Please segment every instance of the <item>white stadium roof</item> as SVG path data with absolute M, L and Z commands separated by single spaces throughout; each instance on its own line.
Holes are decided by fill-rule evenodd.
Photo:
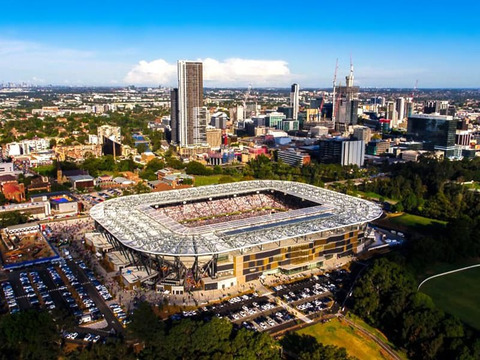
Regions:
M 382 213 L 381 208 L 374 203 L 322 188 L 296 182 L 269 180 L 255 180 L 218 185 L 215 185 L 128 196 L 112 199 L 96 205 L 91 209 L 90 214 L 93 219 L 125 246 L 138 251 L 153 254 L 173 256 L 190 256 L 219 254 L 320 232 L 368 222 L 380 217 Z M 317 203 L 319 205 L 295 210 L 195 227 L 186 227 L 156 210 L 154 205 L 164 205 L 195 200 L 237 195 L 246 193 L 275 190 Z

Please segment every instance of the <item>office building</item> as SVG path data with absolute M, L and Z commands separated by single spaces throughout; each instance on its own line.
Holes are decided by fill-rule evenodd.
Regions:
M 363 140 L 352 140 L 344 138 L 335 138 L 333 139 L 320 140 L 319 145 L 319 161 L 322 163 L 332 163 L 341 164 L 342 166 L 349 165 L 356 165 L 360 167 L 364 165 L 365 149 L 365 144 Z
M 170 91 L 170 98 L 171 106 L 170 104 L 171 116 L 171 143 L 175 144 L 179 144 L 179 132 L 178 128 L 179 124 L 178 122 L 179 116 L 178 110 L 179 112 L 178 105 L 178 88 L 176 88 Z
M 420 114 L 416 114 L 408 117 L 408 135 L 416 141 L 422 141 L 424 149 L 430 151 L 439 150 L 444 152 L 445 156 L 453 156 L 455 147 L 456 128 L 457 122 L 452 116 L 442 115 Z
M 299 130 L 299 122 L 300 121 L 287 119 L 283 121 L 281 125 L 282 125 L 282 130 L 287 132 L 290 131 L 294 131 Z
M 227 127 L 227 123 L 229 120 L 228 115 L 223 112 L 217 112 L 212 115 L 211 116 L 210 121 L 210 125 L 218 129 L 226 129 Z
M 469 147 L 472 142 L 472 138 L 473 139 L 471 131 L 465 130 L 456 130 L 456 137 L 455 144 L 458 145 L 465 147 Z
M 413 114 L 414 112 L 414 103 L 412 98 L 407 98 L 405 106 L 405 118 L 407 118 Z
M 199 145 L 206 142 L 206 119 L 207 117 L 206 110 L 203 106 L 203 66 L 201 62 L 194 62 L 181 60 L 177 62 L 178 78 L 178 88 L 171 91 L 171 111 L 172 133 L 172 141 L 181 147 Z
M 299 105 L 299 85 L 294 83 L 291 87 L 290 98 L 290 105 L 293 109 L 293 119 L 296 120 L 298 119 Z
M 207 144 L 212 148 L 220 148 L 222 144 L 222 130 L 217 128 L 210 128 L 206 130 Z
M 271 112 L 270 114 L 266 115 L 265 122 L 267 127 L 272 127 L 278 129 L 282 129 L 282 123 L 286 118 L 285 114 L 278 112 Z
M 430 114 L 449 115 L 447 114 L 449 106 L 449 105 L 448 101 L 431 100 L 429 101 L 425 101 L 424 104 L 424 111 L 423 109 L 424 114 Z
M 353 136 L 358 140 L 363 140 L 365 144 L 366 143 L 370 142 L 372 135 L 371 129 L 369 127 L 358 125 L 353 126 L 354 130 Z
M 297 151 L 293 149 L 288 149 L 284 150 L 278 150 L 278 159 L 292 166 L 302 166 L 307 164 L 310 163 L 310 155 L 307 154 L 300 151 Z
M 372 140 L 374 141 L 370 141 L 367 145 L 366 150 L 367 155 L 371 155 L 375 156 L 383 154 L 390 151 L 390 143 L 389 141 L 379 140 Z
M 345 131 L 348 125 L 356 125 L 358 121 L 358 109 L 359 103 L 358 99 L 359 87 L 354 85 L 353 65 L 351 62 L 350 68 L 350 72 L 348 76 L 346 76 L 346 86 L 339 86 L 336 88 L 337 92 L 337 100 L 335 105 L 335 125 L 337 130 L 341 131 Z
M 206 144 L 206 137 L 207 117 L 209 114 L 207 107 L 193 107 L 193 117 L 194 121 L 193 126 L 193 144 L 190 145 L 197 145 Z
M 99 144 L 103 145 L 107 140 L 111 140 L 112 142 L 121 143 L 121 128 L 116 126 L 104 125 L 97 127 L 97 140 Z
M 281 106 L 283 107 L 278 107 L 277 111 L 284 114 L 285 115 L 287 119 L 293 119 L 293 107 L 289 106 Z
M 396 99 L 396 107 L 398 123 L 402 123 L 405 118 L 405 99 L 402 97 L 400 97 Z
M 386 113 L 385 115 L 386 119 L 390 120 L 390 127 L 393 128 L 397 127 L 398 123 L 398 119 L 396 107 L 396 102 L 392 101 L 390 101 L 386 103 Z
M 266 115 L 259 115 L 255 117 L 252 117 L 252 119 L 254 127 L 263 127 L 267 126 L 266 123 Z M 247 126 L 246 123 L 245 126 Z

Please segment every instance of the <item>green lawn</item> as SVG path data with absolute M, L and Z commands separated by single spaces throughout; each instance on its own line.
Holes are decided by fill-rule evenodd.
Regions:
M 432 297 L 433 300 L 437 306 L 446 312 L 456 316 L 473 327 L 480 330 L 480 273 L 480 268 L 475 268 L 447 275 L 430 280 L 423 285 L 420 290 Z
M 386 200 L 387 200 L 387 198 L 384 197 L 377 193 L 373 192 L 365 192 L 357 190 L 355 190 L 354 193 L 355 195 L 359 195 L 363 197 L 363 198 L 370 199 L 379 200 L 382 198 Z M 394 202 L 397 202 L 390 199 L 388 199 Z
M 393 223 L 401 225 L 413 227 L 424 226 L 429 226 L 434 224 L 445 225 L 446 225 L 446 222 L 444 221 L 437 220 L 420 216 L 405 213 L 399 216 L 393 217 L 390 219 Z
M 53 165 L 43 165 L 31 169 L 41 175 L 47 175 L 47 176 L 54 173 L 55 171 L 55 166 Z
M 354 356 L 360 360 L 381 359 L 389 359 L 382 354 L 381 349 L 378 345 L 358 332 L 352 327 L 336 318 L 324 324 L 320 323 L 307 327 L 298 331 L 299 334 L 306 334 L 315 337 L 317 341 L 326 345 L 334 345 L 346 348 L 349 355 Z
M 195 176 L 195 186 L 202 186 L 209 185 L 218 184 L 219 179 L 225 175 L 217 175 L 203 176 L 197 175 L 199 176 Z
M 403 215 L 391 215 L 386 218 L 375 221 L 374 223 L 380 226 L 408 233 L 414 232 L 421 233 L 431 233 L 437 230 L 441 229 L 446 225 L 446 221 L 442 221 L 406 213 L 401 214 Z

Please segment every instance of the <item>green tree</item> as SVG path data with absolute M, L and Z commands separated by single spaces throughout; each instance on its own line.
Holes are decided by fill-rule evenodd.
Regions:
M 223 184 L 228 183 L 235 182 L 235 180 L 232 176 L 228 175 L 223 175 L 225 176 L 220 177 L 218 181 L 219 184 Z
M 158 317 L 154 313 L 150 304 L 146 302 L 141 302 L 138 306 L 134 311 L 132 315 L 131 321 L 128 326 L 128 329 L 134 337 L 143 340 L 148 345 L 152 344 L 152 343 L 157 336 L 157 333 L 162 333 L 163 335 L 164 329 L 163 322 L 159 321 Z
M 210 175 L 213 173 L 211 169 L 208 168 L 204 165 L 196 161 L 192 161 L 187 164 L 186 168 L 186 172 L 187 174 L 198 175 Z
M 136 147 L 139 154 L 141 154 L 147 151 L 148 149 L 148 148 L 147 144 L 143 143 L 141 143 L 136 146 Z
M 13 315 L 7 315 L 0 318 L 0 347 L 2 359 L 57 359 L 59 354 L 59 343 L 60 339 L 54 322 L 48 313 L 43 311 L 30 310 L 28 311 L 23 311 Z
M 16 211 L 12 211 L 10 212 L 4 212 L 0 214 L 0 226 L 1 228 L 20 224 L 26 223 L 28 219 L 28 216 L 20 213 Z

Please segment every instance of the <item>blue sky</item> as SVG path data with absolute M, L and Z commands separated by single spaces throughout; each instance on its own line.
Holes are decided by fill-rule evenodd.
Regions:
M 175 83 L 176 59 L 205 60 L 205 86 L 284 86 L 297 81 L 301 87 L 326 87 L 331 85 L 336 58 L 339 59 L 339 82 L 347 75 L 351 55 L 354 63 L 356 83 L 363 87 L 413 87 L 418 78 L 419 87 L 480 87 L 480 27 L 478 23 L 480 5 L 472 0 L 462 1 L 461 6 L 455 7 L 456 3 L 405 0 L 400 2 L 378 1 L 360 2 L 346 1 L 249 1 L 236 2 L 218 1 L 89 1 L 76 2 L 56 1 L 41 2 L 8 0 L 2 7 L 0 26 L 0 82 L 25 82 L 41 84 L 100 85 L 171 85 Z

